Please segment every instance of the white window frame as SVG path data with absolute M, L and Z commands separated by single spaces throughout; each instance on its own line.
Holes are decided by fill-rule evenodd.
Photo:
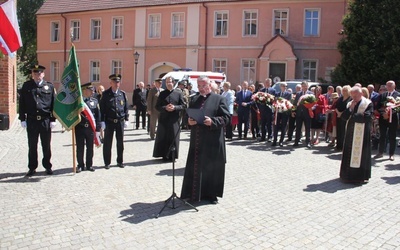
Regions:
M 50 41 L 53 43 L 58 43 L 60 42 L 61 30 L 60 21 L 58 20 L 56 21 L 51 21 L 50 24 Z M 57 27 L 53 26 L 56 24 L 57 24 Z
M 229 29 L 229 11 L 225 10 L 221 10 L 219 11 L 215 11 L 214 14 L 214 37 L 218 38 L 221 37 L 225 38 L 228 37 Z M 226 30 L 226 34 L 222 34 L 222 31 L 221 34 L 217 34 L 218 28 L 218 23 L 220 22 L 224 22 L 226 28 L 222 28 L 225 30 Z M 225 15 L 226 13 L 226 19 L 224 19 L 218 20 L 218 15 Z M 221 25 L 224 26 L 224 24 Z
M 89 77 L 91 82 L 100 82 L 100 61 L 98 60 L 90 60 L 89 63 L 90 77 Z M 97 67 L 93 67 L 93 63 L 97 63 Z M 97 75 L 97 77 L 94 77 L 94 75 Z
M 124 24 L 124 20 L 123 16 L 117 16 L 112 18 L 112 40 L 122 40 L 123 38 Z M 119 22 L 121 23 L 118 23 Z
M 50 64 L 50 81 L 54 83 L 55 82 L 60 82 L 60 61 L 51 61 Z
M 318 79 L 318 63 L 319 63 L 317 59 L 303 59 L 302 62 L 302 66 L 301 64 L 302 70 L 302 78 L 304 79 L 308 79 L 313 82 L 316 82 Z M 311 68 L 309 64 L 307 68 L 306 66 L 304 65 L 306 62 L 311 63 L 315 62 L 315 68 Z M 313 69 L 315 72 L 315 78 L 310 77 L 310 73 Z M 304 73 L 306 69 L 308 72 L 306 77 Z
M 241 68 L 241 82 L 246 81 L 248 81 L 249 85 L 251 84 L 255 84 L 256 80 L 256 68 L 256 59 L 252 58 L 242 58 L 241 61 L 240 70 Z M 244 64 L 246 62 L 253 62 L 253 66 L 251 67 L 245 67 Z M 254 73 L 250 73 L 251 69 L 255 70 L 254 71 Z M 250 78 L 250 74 L 251 75 L 254 77 L 251 80 Z M 249 79 L 245 79 L 246 75 L 249 77 Z M 247 73 L 245 72 L 246 70 L 247 72 Z
M 279 34 L 283 36 L 288 36 L 289 32 L 289 9 L 273 9 L 272 18 L 273 18 L 272 23 L 272 36 L 278 35 L 276 33 L 275 21 L 277 21 L 277 19 L 275 17 L 275 12 L 277 11 L 281 12 L 279 13 L 285 12 L 287 13 L 286 24 L 286 28 L 285 26 L 286 32 L 282 34 Z M 285 19 L 280 16 L 279 20 L 280 26 L 279 28 L 282 32 L 281 26 L 282 28 L 282 21 L 285 20 Z
M 184 38 L 185 36 L 185 13 L 183 12 L 174 12 L 172 13 L 171 14 L 171 38 Z M 180 17 L 179 20 L 175 20 L 174 16 L 175 17 Z
M 246 9 L 244 10 L 243 11 L 243 29 L 242 36 L 245 37 L 257 37 L 258 33 L 258 10 L 256 9 Z M 247 22 L 245 21 L 248 21 L 250 25 L 251 24 L 255 21 L 255 34 L 251 34 L 252 28 L 250 28 L 247 30 L 251 33 L 247 34 L 246 33 L 247 29 L 246 28 Z M 246 19 L 246 14 L 249 13 L 250 13 L 250 19 Z M 254 20 L 252 14 L 256 14 L 256 18 Z
M 73 37 L 73 41 L 79 41 L 80 39 L 80 27 L 81 21 L 77 19 L 74 19 L 70 21 L 70 28 L 72 31 Z M 76 23 L 78 23 L 78 26 L 73 25 Z
M 148 15 L 148 38 L 151 39 L 160 39 L 161 37 L 161 14 L 159 13 L 153 13 Z M 158 20 L 154 20 L 154 19 L 156 16 Z
M 319 37 L 320 35 L 321 17 L 321 9 L 319 8 L 305 8 L 304 10 L 304 14 L 303 23 L 304 21 L 303 28 L 303 36 L 306 37 Z M 306 34 L 306 29 L 307 27 L 306 22 L 307 20 L 306 15 L 307 11 L 318 12 L 318 20 L 317 25 L 318 25 L 317 29 L 317 33 L 316 35 L 312 34 Z M 315 18 L 310 18 L 313 19 Z M 312 28 L 311 29 L 312 31 Z
M 111 62 L 111 71 L 109 71 L 113 74 L 121 74 L 122 76 L 122 72 L 123 66 L 122 68 L 123 63 L 122 65 L 122 60 L 117 59 L 113 59 Z M 116 65 L 117 64 L 119 65 Z
M 213 71 L 214 72 L 218 72 L 225 73 L 225 75 L 227 75 L 228 63 L 228 59 L 226 58 L 213 58 L 212 63 L 213 61 L 213 67 L 212 65 Z M 220 62 L 225 62 L 225 66 L 221 66 L 222 63 Z M 216 64 L 218 63 L 219 65 Z
M 90 34 L 89 32 L 90 37 L 90 41 L 100 41 L 101 39 L 101 25 L 102 21 L 101 18 L 91 18 L 90 21 Z M 95 38 L 95 31 L 96 27 L 98 30 L 98 34 Z M 94 26 L 94 22 L 97 21 L 99 22 L 99 24 L 98 26 Z

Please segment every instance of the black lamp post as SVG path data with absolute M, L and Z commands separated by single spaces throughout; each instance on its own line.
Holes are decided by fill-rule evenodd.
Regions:
M 137 81 L 137 66 L 140 55 L 137 51 L 136 51 L 133 56 L 134 56 L 135 69 L 134 72 L 135 76 L 134 81 L 134 85 L 133 90 L 135 90 Z

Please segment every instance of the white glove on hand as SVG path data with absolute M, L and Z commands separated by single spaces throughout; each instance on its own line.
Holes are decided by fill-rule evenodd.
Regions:
M 124 124 L 124 128 L 127 128 L 129 124 L 129 121 L 125 121 Z
M 26 128 L 27 126 L 27 125 L 26 121 L 21 121 L 21 126 L 22 128 Z
M 106 128 L 106 126 L 105 122 L 101 122 L 101 129 L 105 130 L 104 129 Z
M 101 136 L 100 132 L 96 132 L 96 137 L 101 138 Z
M 55 122 L 50 122 L 50 128 L 53 129 L 56 127 L 57 123 Z

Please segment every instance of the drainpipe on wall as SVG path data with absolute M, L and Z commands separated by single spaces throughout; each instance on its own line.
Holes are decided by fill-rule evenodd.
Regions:
M 61 16 L 64 20 L 64 65 L 63 65 L 65 69 L 66 65 L 67 51 L 67 19 L 63 14 L 62 12 L 61 15 Z
M 204 69 L 202 70 L 207 71 L 207 49 L 208 33 L 208 8 L 204 2 L 202 3 L 204 4 L 202 4 L 206 11 L 205 26 L 205 36 L 204 53 Z

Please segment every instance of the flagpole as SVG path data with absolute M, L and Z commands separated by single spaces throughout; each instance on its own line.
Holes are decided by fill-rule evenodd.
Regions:
M 76 149 L 75 133 L 75 125 L 72 129 L 72 147 L 73 163 L 73 172 L 75 175 L 76 171 L 76 152 L 75 147 Z

